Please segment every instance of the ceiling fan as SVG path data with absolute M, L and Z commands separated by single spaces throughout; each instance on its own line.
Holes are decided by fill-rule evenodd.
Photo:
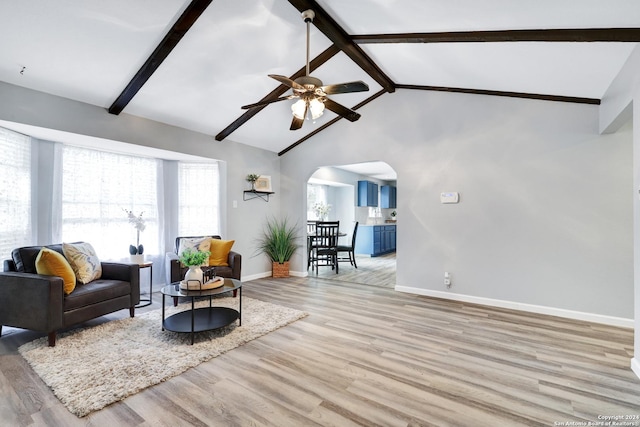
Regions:
M 302 11 L 302 17 L 307 26 L 306 63 L 306 75 L 292 80 L 284 76 L 271 74 L 269 76 L 292 89 L 293 94 L 244 106 L 241 109 L 250 109 L 289 99 L 299 99 L 292 106 L 293 119 L 289 130 L 296 130 L 301 128 L 308 114 L 314 120 L 322 115 L 325 107 L 350 121 L 354 122 L 360 118 L 360 114 L 328 98 L 327 95 L 367 91 L 369 90 L 368 84 L 358 81 L 329 85 L 323 85 L 321 80 L 309 75 L 309 44 L 310 24 L 315 16 L 313 10 Z

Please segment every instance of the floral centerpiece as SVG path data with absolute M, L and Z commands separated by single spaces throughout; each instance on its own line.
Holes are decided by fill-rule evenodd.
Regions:
M 142 216 L 143 212 L 136 216 L 132 210 L 122 209 L 126 212 L 128 219 L 129 223 L 133 225 L 136 231 L 136 245 L 129 245 L 129 253 L 133 256 L 138 255 L 142 255 L 144 251 L 144 246 L 140 244 L 140 233 L 144 231 L 146 227 L 145 222 Z
M 331 205 L 329 204 L 325 204 L 322 202 L 318 202 L 313 205 L 312 209 L 317 218 L 321 221 L 325 221 L 331 209 Z

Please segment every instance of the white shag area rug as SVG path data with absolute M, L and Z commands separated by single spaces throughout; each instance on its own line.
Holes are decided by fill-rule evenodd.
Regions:
M 110 321 L 97 326 L 73 331 L 59 336 L 54 347 L 48 347 L 46 336 L 23 345 L 17 349 L 70 412 L 81 417 L 151 386 L 162 382 L 221 354 L 306 316 L 304 312 L 245 297 L 242 300 L 242 326 L 237 326 L 237 321 L 227 327 L 213 331 L 196 333 L 194 345 L 190 345 L 190 334 L 161 331 L 161 309 L 139 314 L 132 318 Z M 213 306 L 238 308 L 238 298 L 227 297 L 213 300 Z M 181 304 L 177 307 L 167 306 L 165 316 L 190 308 L 191 302 Z M 196 307 L 209 306 L 207 300 L 196 303 Z

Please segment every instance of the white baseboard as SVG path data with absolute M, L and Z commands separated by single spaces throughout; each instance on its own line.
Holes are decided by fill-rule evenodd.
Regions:
M 464 302 L 479 304 L 542 314 L 562 317 L 572 319 L 604 324 L 614 326 L 629 328 L 634 329 L 634 320 L 630 319 L 569 310 L 551 307 L 534 305 L 502 300 L 451 293 L 420 288 L 401 286 L 395 286 L 396 291 Z M 636 373 L 640 372 L 640 366 L 638 366 L 638 371 Z
M 299 271 L 290 271 L 290 275 L 296 277 L 306 277 L 310 274 L 306 271 L 301 272 Z
M 260 278 L 271 277 L 272 274 L 271 271 L 267 271 L 269 272 L 264 272 L 246 276 L 244 275 L 241 276 L 241 281 L 244 282 L 260 279 Z
M 242 282 L 246 282 L 259 279 L 262 278 L 267 278 L 272 276 L 272 272 L 271 271 L 267 271 L 265 272 L 259 273 L 247 276 L 242 276 L 241 278 Z M 301 272 L 294 271 L 290 271 L 289 274 L 294 277 L 305 277 L 309 274 L 308 273 L 307 271 Z
M 637 358 L 635 357 L 631 359 L 631 368 L 638 378 L 640 378 L 640 360 Z

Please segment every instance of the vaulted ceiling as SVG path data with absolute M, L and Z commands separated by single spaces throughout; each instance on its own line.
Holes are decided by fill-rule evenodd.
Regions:
M 320 119 L 305 122 L 301 130 L 289 131 L 292 101 L 277 102 L 261 109 L 241 110 L 241 106 L 291 93 L 289 89 L 266 75 L 276 74 L 292 77 L 304 74 L 306 55 L 306 27 L 299 13 L 312 8 L 316 14 L 310 33 L 311 74 L 327 84 L 361 80 L 369 85 L 369 92 L 332 95 L 331 99 L 352 109 L 375 105 L 376 99 L 399 90 L 447 91 L 541 99 L 557 102 L 598 103 L 640 38 L 640 2 L 636 0 L 460 0 L 455 2 L 438 0 L 114 0 L 89 2 L 85 0 L 7 0 L 0 2 L 0 81 L 100 106 L 114 114 L 130 114 L 208 134 L 225 143 L 243 143 L 283 154 L 330 126 L 352 125 L 327 109 Z M 367 122 L 364 107 L 361 120 Z

